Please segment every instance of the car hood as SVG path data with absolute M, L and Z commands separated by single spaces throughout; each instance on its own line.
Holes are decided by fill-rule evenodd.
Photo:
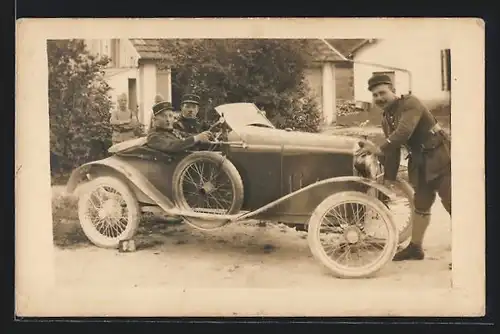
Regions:
M 352 154 L 357 148 L 357 144 L 360 139 L 354 137 L 337 135 L 292 131 L 270 128 L 251 126 L 246 126 L 238 131 L 238 134 L 232 132 L 230 136 L 230 140 L 243 140 L 246 144 L 254 146 L 284 146 L 285 148 L 312 151 L 320 151 L 343 152 Z

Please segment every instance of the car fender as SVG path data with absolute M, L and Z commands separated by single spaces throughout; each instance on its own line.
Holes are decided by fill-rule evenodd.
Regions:
M 175 208 L 173 202 L 162 194 L 142 173 L 119 158 L 120 157 L 112 156 L 107 158 L 87 163 L 80 166 L 72 172 L 66 186 L 66 192 L 69 194 L 73 194 L 78 186 L 87 176 L 87 174 L 94 174 L 93 172 L 97 169 L 101 171 L 96 175 L 103 174 L 111 174 L 120 178 L 131 185 L 137 196 L 139 201 L 153 202 L 167 212 Z
M 303 213 L 313 209 L 325 198 L 333 193 L 348 190 L 355 190 L 344 187 L 349 183 L 354 183 L 364 188 L 373 188 L 384 194 L 391 199 L 396 198 L 396 193 L 389 188 L 379 183 L 374 180 L 358 176 L 342 176 L 322 180 L 309 185 L 286 195 L 256 210 L 243 214 L 239 219 L 249 219 L 262 213 L 268 211 L 287 212 L 292 208 L 295 210 L 304 210 Z

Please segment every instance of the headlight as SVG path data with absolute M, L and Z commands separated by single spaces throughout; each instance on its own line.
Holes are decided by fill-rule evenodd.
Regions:
M 379 163 L 377 158 L 372 154 L 360 154 L 362 155 L 355 154 L 354 159 L 354 165 L 355 171 L 358 175 L 366 178 L 375 179 L 379 175 L 380 171 Z

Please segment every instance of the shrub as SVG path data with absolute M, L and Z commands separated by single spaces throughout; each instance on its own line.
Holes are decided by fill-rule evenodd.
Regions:
M 180 96 L 190 91 L 201 96 L 200 116 L 209 122 L 217 116 L 212 110 L 216 106 L 224 103 L 241 102 L 252 102 L 265 110 L 268 117 L 278 128 L 291 128 L 302 131 L 317 132 L 321 123 L 321 114 L 304 77 L 304 71 L 309 61 L 307 41 L 298 40 L 249 39 L 221 40 L 202 39 L 204 40 L 165 40 L 161 42 L 162 51 L 171 56 L 170 62 L 175 64 L 172 77 L 173 104 L 175 108 L 179 108 Z
M 107 150 L 111 144 L 111 127 L 109 123 L 109 117 L 112 103 L 108 93 L 110 88 L 104 79 L 104 68 L 110 60 L 106 58 L 96 59 L 86 50 L 84 42 L 80 40 L 49 40 L 47 45 L 48 49 L 49 91 L 50 140 L 51 170 L 52 176 L 60 176 L 65 174 L 77 165 L 106 156 Z

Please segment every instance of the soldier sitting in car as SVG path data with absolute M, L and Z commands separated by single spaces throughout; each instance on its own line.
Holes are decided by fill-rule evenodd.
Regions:
M 153 149 L 166 153 L 176 153 L 193 147 L 199 143 L 209 143 L 212 136 L 210 131 L 206 131 L 199 133 L 186 136 L 180 131 L 174 128 L 174 124 L 176 123 L 176 114 L 173 110 L 171 103 L 166 101 L 162 101 L 153 105 L 153 127 L 147 137 L 146 146 Z
M 200 97 L 194 94 L 185 94 L 182 99 L 181 104 L 180 116 L 178 120 L 174 125 L 174 128 L 187 134 L 199 133 L 208 129 L 209 125 L 204 122 L 201 122 L 198 118 L 199 109 L 200 101 Z

